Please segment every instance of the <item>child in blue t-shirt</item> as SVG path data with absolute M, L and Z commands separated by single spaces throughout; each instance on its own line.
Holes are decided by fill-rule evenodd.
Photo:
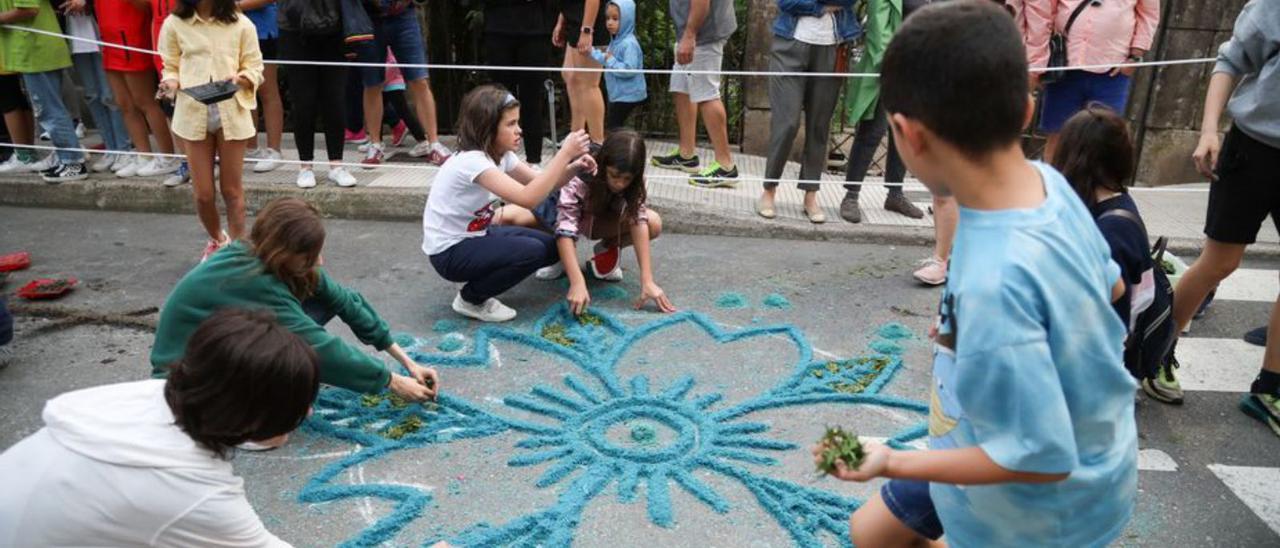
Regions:
M 939 308 L 928 421 L 930 450 L 902 451 L 868 443 L 866 459 L 856 471 L 839 465 L 835 475 L 848 481 L 891 480 L 851 517 L 851 539 L 856 546 L 918 546 L 943 537 L 952 546 L 1104 546 L 1119 536 L 1133 512 L 1137 488 L 1134 381 L 1122 365 L 1123 324 L 1110 307 L 1125 289 L 1106 243 L 1083 204 L 1057 170 L 1023 157 L 1019 135 L 1032 113 L 1024 50 L 1015 24 L 1004 10 L 986 1 L 962 0 L 929 5 L 909 18 L 887 48 L 881 73 L 883 105 L 904 163 L 935 193 L 954 195 L 961 209 L 946 288 Z
M 594 48 L 591 53 L 594 60 L 609 69 L 627 69 L 634 70 L 643 68 L 643 51 L 634 33 L 636 8 L 633 0 L 611 0 L 606 8 L 606 27 L 612 36 L 611 44 L 603 51 Z M 627 126 L 626 122 L 633 110 L 645 102 L 647 98 L 647 90 L 644 73 L 624 72 L 606 72 L 604 77 L 608 94 L 608 106 L 606 118 L 606 130 Z

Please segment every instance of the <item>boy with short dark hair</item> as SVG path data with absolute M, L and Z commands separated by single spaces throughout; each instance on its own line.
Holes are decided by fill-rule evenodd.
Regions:
M 1010 16 L 986 0 L 961 0 L 927 6 L 909 18 L 888 47 L 882 69 L 883 102 L 903 162 L 935 193 L 954 195 L 962 210 L 937 328 L 929 416 L 930 450 L 901 452 L 873 443 L 858 470 L 838 466 L 836 476 L 856 482 L 883 476 L 891 480 L 851 518 L 851 538 L 857 546 L 899 546 L 927 544 L 945 534 L 947 543 L 958 546 L 1102 546 L 1117 538 L 1133 513 L 1137 484 L 1134 382 L 1122 365 L 1123 324 L 1111 310 L 1112 297 L 1123 290 L 1118 269 L 1089 213 L 1060 174 L 1047 165 L 1025 159 L 1018 135 L 1032 114 L 1022 41 Z

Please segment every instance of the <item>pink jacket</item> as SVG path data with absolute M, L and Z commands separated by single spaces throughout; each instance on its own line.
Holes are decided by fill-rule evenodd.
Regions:
M 590 193 L 589 185 L 581 179 L 575 177 L 560 190 L 557 219 L 555 230 L 557 236 L 568 237 L 577 240 L 579 236 L 593 238 L 593 216 L 587 209 Z M 626 202 L 621 196 L 615 196 L 611 206 L 620 218 L 624 217 Z M 647 207 L 643 202 L 639 204 L 635 224 L 648 224 Z
M 1160 11 L 1159 0 L 1101 0 L 1100 5 L 1087 6 L 1076 20 L 1067 39 L 1068 61 L 1069 66 L 1110 65 L 1125 63 L 1131 47 L 1146 51 L 1150 49 L 1159 20 Z M 1018 24 L 1022 30 L 1029 63 L 1032 68 L 1044 68 L 1047 64 L 1049 53 L 1049 41 L 1053 30 L 1062 31 L 1072 13 L 1079 4 L 1091 0 L 1007 0 L 1007 4 L 1013 6 Z M 1107 72 L 1106 68 L 1086 69 L 1097 74 Z

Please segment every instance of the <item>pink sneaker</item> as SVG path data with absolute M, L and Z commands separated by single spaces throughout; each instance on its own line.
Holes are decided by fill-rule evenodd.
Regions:
M 944 284 L 947 278 L 948 261 L 942 259 L 936 256 L 932 256 L 919 262 L 922 266 L 913 273 L 914 278 L 924 284 L 931 286 L 936 286 Z
M 219 242 L 212 239 L 208 240 L 202 254 L 200 261 L 202 263 L 206 261 L 211 256 L 223 247 L 230 243 L 230 239 L 226 232 L 223 230 L 222 235 L 223 240 Z
M 391 146 L 398 147 L 402 145 L 408 131 L 407 126 L 404 121 L 399 121 L 392 130 L 392 135 Z
M 344 130 L 344 139 L 346 144 L 362 144 L 368 142 L 369 139 L 365 130 L 362 129 L 356 133 L 349 130 Z

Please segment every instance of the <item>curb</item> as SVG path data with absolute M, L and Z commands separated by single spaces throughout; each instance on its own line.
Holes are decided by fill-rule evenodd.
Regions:
M 656 199 L 650 203 L 663 214 L 665 229 L 671 233 L 906 246 L 933 246 L 933 228 L 861 224 L 853 225 L 837 221 L 816 225 L 797 219 L 778 219 L 766 222 L 747 212 L 737 214 L 721 210 L 710 210 L 696 204 Z M 96 177 L 78 182 L 51 185 L 29 176 L 0 175 L 0 206 L 180 214 L 194 214 L 194 200 L 190 184 L 168 189 L 157 180 L 135 178 L 124 180 Z M 274 199 L 285 196 L 301 196 L 316 206 L 329 218 L 387 221 L 421 221 L 425 193 L 419 189 L 372 187 L 341 188 L 321 187 L 303 190 L 288 184 L 268 185 L 249 183 L 244 187 L 247 208 L 251 215 Z M 1198 238 L 1170 238 L 1168 249 L 1184 258 L 1199 255 L 1203 242 Z M 1259 243 L 1249 247 L 1246 256 L 1253 259 L 1280 259 L 1280 244 Z

